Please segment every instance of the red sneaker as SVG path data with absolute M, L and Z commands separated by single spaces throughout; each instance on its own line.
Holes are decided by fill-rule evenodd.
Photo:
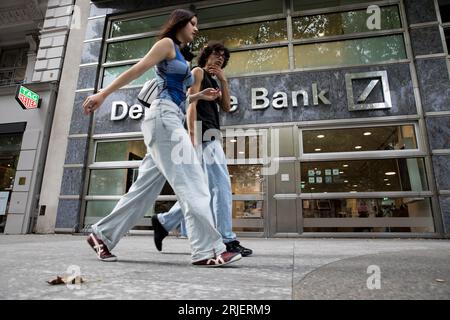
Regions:
M 117 261 L 117 257 L 111 253 L 103 242 L 103 241 L 98 238 L 95 234 L 91 233 L 87 239 L 88 244 L 89 244 L 96 253 L 99 260 L 107 262 L 112 262 Z
M 213 267 L 218 267 L 226 265 L 234 262 L 239 260 L 243 257 L 240 253 L 232 252 L 225 252 L 215 258 L 211 258 L 191 263 L 196 266 Z

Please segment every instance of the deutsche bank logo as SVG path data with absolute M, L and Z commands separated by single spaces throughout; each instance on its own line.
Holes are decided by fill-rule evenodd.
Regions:
M 346 86 L 349 111 L 357 111 L 381 109 L 387 109 L 392 108 L 392 104 L 387 73 L 387 71 L 375 71 L 373 72 L 369 72 L 350 74 L 346 74 Z

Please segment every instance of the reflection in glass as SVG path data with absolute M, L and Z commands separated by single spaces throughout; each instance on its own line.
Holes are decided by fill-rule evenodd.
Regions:
M 108 67 L 104 69 L 104 73 L 102 85 L 103 88 L 107 86 L 111 83 L 119 76 L 124 72 L 133 66 L 133 64 L 129 65 L 128 65 L 113 67 Z M 136 79 L 131 82 L 128 86 L 141 86 L 147 81 L 155 77 L 155 73 L 154 68 L 150 68 L 150 69 L 143 74 L 143 75 Z
M 413 125 L 405 125 L 401 126 L 389 126 L 377 127 L 355 128 L 316 130 L 305 130 L 302 132 L 303 138 L 303 153 L 310 153 L 350 152 L 376 151 L 387 150 L 406 150 L 417 149 L 417 142 L 414 127 Z
M 193 50 L 198 51 L 211 40 L 220 40 L 228 49 L 238 48 L 242 46 L 267 43 L 283 41 L 287 41 L 287 29 L 286 20 L 279 20 L 277 21 L 271 21 L 248 24 L 238 25 L 227 27 L 223 27 L 205 30 L 201 29 L 193 44 Z
M 402 60 L 406 58 L 405 46 L 402 35 L 393 35 L 389 36 L 375 37 L 368 38 L 309 44 L 294 46 L 295 64 L 296 68 L 307 68 L 327 66 L 338 66 L 364 64 Z
M 301 163 L 301 187 L 303 193 L 340 192 L 366 192 L 389 191 L 424 191 L 428 190 L 425 167 L 423 159 L 417 159 L 388 159 L 345 161 Z
M 110 38 L 149 32 L 158 31 L 161 27 L 166 21 L 169 15 L 162 15 L 160 16 L 156 16 L 130 20 L 123 20 L 117 21 L 112 23 L 111 28 Z
M 146 147 L 143 140 L 129 140 L 125 141 L 101 141 L 97 142 L 95 162 L 116 161 L 130 161 L 141 160 L 145 157 L 146 153 Z
M 239 136 L 235 137 L 231 136 L 225 137 L 223 139 L 223 144 L 224 152 L 228 160 L 249 159 L 260 159 L 264 157 L 263 152 L 263 135 L 256 135 L 254 136 Z
M 282 71 L 288 69 L 288 47 L 280 47 L 278 48 L 262 49 L 237 52 L 232 52 L 229 63 L 224 72 L 229 76 L 235 76 L 241 74 L 274 71 Z
M 87 227 L 91 225 L 96 223 L 104 217 L 111 213 L 111 212 L 117 204 L 118 200 L 106 200 L 108 201 L 100 200 L 93 200 L 87 202 L 86 211 L 84 222 L 84 226 Z M 148 219 L 154 212 L 153 207 L 150 207 L 148 212 L 143 216 Z M 137 227 L 133 229 L 142 229 Z
M 367 3 L 369 1 L 365 0 L 328 0 L 324 1 L 310 0 L 295 0 L 293 1 L 294 5 L 294 10 L 296 11 L 305 10 L 318 9 L 325 8 L 334 7 L 353 4 L 363 3 Z
M 338 199 L 306 200 L 302 200 L 303 211 L 303 215 L 306 226 L 304 232 L 415 232 L 419 233 L 428 232 L 434 232 L 434 228 L 430 200 L 426 198 L 385 198 L 381 199 Z M 342 227 L 343 224 L 349 224 L 356 219 L 357 227 Z M 325 223 L 313 220 L 308 222 L 308 219 L 326 219 L 324 218 L 336 220 L 330 220 Z M 395 218 L 403 218 L 403 220 L 399 220 Z M 376 220 L 386 218 L 383 220 Z
M 278 14 L 283 12 L 283 6 L 282 1 L 276 0 L 258 0 L 254 1 L 250 1 L 241 3 L 216 6 L 197 10 L 198 20 L 201 28 L 202 24 L 213 23 L 221 21 L 227 21 L 246 18 L 269 15 Z
M 232 194 L 262 194 L 262 186 L 261 165 L 229 165 L 228 168 L 230 176 L 232 190 Z
M 233 218 L 236 219 L 262 219 L 263 217 L 263 201 L 249 200 L 245 201 L 233 201 Z
M 126 60 L 139 59 L 145 56 L 151 48 L 156 41 L 156 38 L 152 37 L 153 38 L 146 38 L 108 44 L 106 63 Z
M 369 32 L 374 30 L 368 29 L 367 19 L 372 15 L 365 10 L 361 10 L 315 15 L 293 18 L 293 35 L 294 39 L 310 39 L 330 36 L 345 35 L 355 33 Z M 401 20 L 397 6 L 389 6 L 387 7 L 381 7 L 381 30 L 385 30 L 401 28 Z

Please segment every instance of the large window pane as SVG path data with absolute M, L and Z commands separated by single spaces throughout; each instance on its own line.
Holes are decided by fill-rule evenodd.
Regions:
M 320 1 L 314 0 L 294 0 L 294 10 L 296 11 L 316 9 L 335 7 L 345 5 L 364 3 L 368 3 L 368 1 L 366 0 L 318 0 Z
M 104 73 L 102 85 L 103 88 L 107 86 L 111 83 L 119 76 L 124 72 L 133 66 L 131 65 L 124 65 L 126 66 L 111 67 L 105 68 Z M 140 77 L 131 82 L 129 85 L 142 85 L 147 81 L 155 77 L 155 73 L 154 68 L 152 68 L 147 71 Z
M 85 217 L 84 223 L 85 227 L 89 226 L 96 223 L 101 219 L 111 213 L 111 212 L 117 204 L 118 200 L 110 200 L 106 201 L 102 200 L 93 200 L 87 202 L 86 212 Z M 167 208 L 170 205 L 165 205 L 166 201 L 158 201 L 155 203 L 155 207 L 150 207 L 148 211 L 144 216 L 144 218 L 149 218 L 153 215 L 155 211 L 159 213 L 164 211 L 156 211 L 156 207 L 158 210 Z
M 375 31 L 368 28 L 367 19 L 372 15 L 365 10 L 360 10 L 344 12 L 315 15 L 293 18 L 293 33 L 294 39 L 307 39 L 324 37 L 329 36 L 346 35 L 348 34 Z M 381 30 L 395 29 L 401 27 L 401 20 L 397 6 L 389 6 L 387 7 L 381 7 Z
M 89 188 L 89 195 L 122 195 L 126 193 L 126 191 L 131 185 L 137 175 L 137 169 L 103 169 L 99 170 L 91 170 Z
M 406 58 L 406 54 L 405 47 L 402 35 L 394 35 L 390 36 L 374 37 L 362 39 L 354 39 L 350 40 L 299 45 L 294 47 L 295 61 L 296 68 L 306 68 L 328 66 L 333 66 L 356 65 L 400 60 Z
M 286 20 L 274 21 L 262 22 L 210 29 L 200 30 L 199 36 L 194 40 L 193 50 L 198 51 L 211 40 L 219 40 L 223 42 L 225 46 L 230 49 L 248 45 L 260 44 L 283 41 L 287 41 L 287 29 Z
M 434 227 L 430 202 L 429 198 L 390 198 L 368 199 L 358 199 L 340 199 L 304 200 L 302 201 L 305 232 L 413 232 L 415 233 L 434 232 Z
M 229 63 L 225 70 L 225 73 L 230 76 L 235 76 L 241 74 L 272 71 L 282 71 L 288 69 L 288 47 L 282 47 L 278 48 L 274 48 L 236 52 L 232 52 Z
M 441 19 L 443 23 L 450 23 L 450 0 L 438 0 L 439 8 L 440 9 Z
M 263 218 L 263 201 L 258 201 L 251 200 L 247 201 L 233 201 L 233 218 L 236 219 L 255 219 L 255 218 L 259 219 Z
M 156 38 L 142 38 L 144 39 L 133 40 L 115 43 L 108 44 L 106 62 L 115 62 L 119 61 L 135 59 L 139 59 L 146 55 L 147 53 L 156 41 Z
M 238 195 L 253 194 L 261 194 L 263 190 L 262 186 L 261 165 L 229 165 L 228 168 L 231 182 L 232 194 Z
M 303 131 L 303 153 L 309 153 L 351 152 L 357 152 L 387 150 L 404 150 L 417 149 L 417 145 L 414 127 L 413 125 L 405 125 L 403 126 L 370 127 L 362 128 L 351 128 L 327 130 L 307 130 Z
M 283 12 L 283 5 L 282 1 L 276 0 L 259 0 L 257 1 L 250 1 L 242 3 L 212 7 L 203 9 L 198 9 L 197 11 L 200 27 L 201 24 L 212 23 L 220 21 L 229 21 L 229 20 L 246 18 L 278 14 Z
M 95 159 L 96 162 L 119 161 L 127 161 L 142 160 L 146 153 L 146 147 L 143 140 L 130 140 L 126 141 L 102 141 L 97 142 L 96 154 Z
M 110 36 L 111 38 L 135 34 L 150 32 L 154 31 L 158 31 L 161 27 L 166 21 L 169 15 L 162 15 L 160 16 L 149 17 L 138 19 L 117 21 L 112 23 Z
M 379 159 L 375 160 L 339 161 L 305 163 L 301 163 L 301 185 L 303 193 L 344 192 L 366 192 L 389 191 L 423 191 L 428 189 L 423 159 Z
M 244 159 L 259 159 L 263 158 L 263 136 L 259 135 L 254 136 L 241 136 L 233 137 L 229 136 L 223 139 L 223 146 L 227 159 L 233 160 Z

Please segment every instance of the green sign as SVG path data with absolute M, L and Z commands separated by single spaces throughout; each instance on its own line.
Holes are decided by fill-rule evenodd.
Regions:
M 36 93 L 29 89 L 21 85 L 17 88 L 15 99 L 19 102 L 19 103 L 23 109 L 35 109 L 39 108 L 40 102 L 40 96 Z

